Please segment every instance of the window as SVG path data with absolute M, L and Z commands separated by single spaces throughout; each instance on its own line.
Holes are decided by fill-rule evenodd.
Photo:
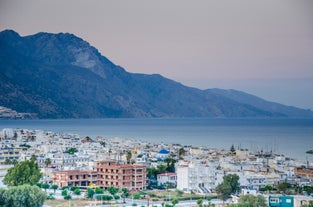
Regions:
M 270 203 L 279 203 L 279 198 L 270 198 Z

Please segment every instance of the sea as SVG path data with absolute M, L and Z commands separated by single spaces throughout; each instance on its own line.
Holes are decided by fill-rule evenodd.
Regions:
M 287 157 L 310 162 L 313 164 L 313 155 L 305 152 L 313 148 L 313 119 L 287 118 L 130 118 L 128 119 L 120 118 L 118 119 L 64 119 L 42 120 L 0 120 L 0 131 L 4 128 L 12 128 L 29 129 L 33 130 L 38 129 L 60 133 L 73 133 L 92 137 L 101 136 L 105 138 L 111 138 L 118 137 L 128 139 L 142 140 L 153 143 L 171 143 L 221 149 L 228 149 L 233 145 L 238 149 L 247 149 L 254 152 L 263 150 L 263 152 L 272 152 L 278 154 L 283 154 Z

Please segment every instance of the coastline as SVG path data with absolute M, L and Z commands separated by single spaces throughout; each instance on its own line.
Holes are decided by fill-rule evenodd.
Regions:
M 186 145 L 190 144 L 200 147 L 208 147 L 222 149 L 228 149 L 232 143 L 237 148 L 248 149 L 252 151 L 272 151 L 279 154 L 282 153 L 289 157 L 304 160 L 313 161 L 313 155 L 305 153 L 313 144 L 313 119 L 266 119 L 240 118 L 233 119 L 223 118 L 185 118 L 181 119 L 175 118 L 157 118 L 155 119 L 70 119 L 36 120 L 0 120 L 0 129 L 7 128 L 22 128 L 34 130 L 39 129 L 61 133 L 76 133 L 82 136 L 100 136 L 108 138 L 118 137 L 125 138 L 136 139 L 145 141 L 156 142 L 180 143 Z

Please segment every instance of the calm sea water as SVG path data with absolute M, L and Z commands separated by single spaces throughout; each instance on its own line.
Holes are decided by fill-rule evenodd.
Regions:
M 214 118 L 210 119 L 200 118 L 193 119 L 188 119 L 83 119 L 49 120 L 0 120 L 0 129 L 7 128 L 41 129 L 64 133 L 77 133 L 81 135 L 94 137 L 99 135 L 108 138 L 118 137 L 125 138 L 130 138 L 140 140 L 144 140 L 156 143 L 178 143 L 186 145 L 204 146 L 222 149 L 229 149 L 232 144 L 238 147 L 251 150 L 273 151 L 297 159 L 313 161 L 313 155 L 304 153 L 309 149 L 313 149 L 313 119 L 256 119 L 252 118 L 236 119 L 226 119 Z

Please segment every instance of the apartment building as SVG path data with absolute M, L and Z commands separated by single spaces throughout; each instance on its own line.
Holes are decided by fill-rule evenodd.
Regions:
M 115 161 L 96 161 L 95 171 L 91 171 L 71 170 L 55 172 L 52 173 L 52 181 L 60 187 L 67 186 L 72 186 L 87 187 L 92 183 L 102 188 L 106 188 L 112 186 L 119 188 L 126 188 L 130 190 L 145 190 L 147 186 L 147 175 L 146 166 L 142 165 L 119 164 Z
M 295 167 L 294 172 L 295 176 L 300 176 L 302 177 L 311 178 L 312 180 L 313 176 L 313 168 L 307 168 L 299 167 Z
M 1 144 L 3 145 L 0 145 L 0 165 L 4 165 L 7 159 L 11 161 L 15 160 L 19 160 L 21 153 L 25 152 L 27 151 L 27 147 L 19 147 L 9 146 L 5 144 Z
M 52 177 L 53 183 L 54 183 L 60 187 L 69 186 L 88 187 L 92 183 L 96 185 L 98 184 L 98 173 L 95 171 L 87 171 L 73 170 L 70 170 L 66 171 L 52 172 Z
M 147 175 L 146 166 L 142 165 L 119 164 L 115 161 L 104 161 L 100 162 L 96 162 L 96 168 L 98 175 L 98 185 L 103 188 L 106 188 L 112 186 L 119 188 L 127 188 L 130 190 L 145 190 L 147 186 Z
M 207 163 L 209 162 L 203 161 L 194 160 L 189 162 L 185 161 L 181 161 L 178 163 L 176 173 L 177 171 L 177 189 L 184 191 L 192 192 L 196 192 L 206 194 L 210 193 L 212 189 L 214 189 L 216 184 L 215 183 L 215 176 L 216 166 L 213 166 L 212 163 Z

